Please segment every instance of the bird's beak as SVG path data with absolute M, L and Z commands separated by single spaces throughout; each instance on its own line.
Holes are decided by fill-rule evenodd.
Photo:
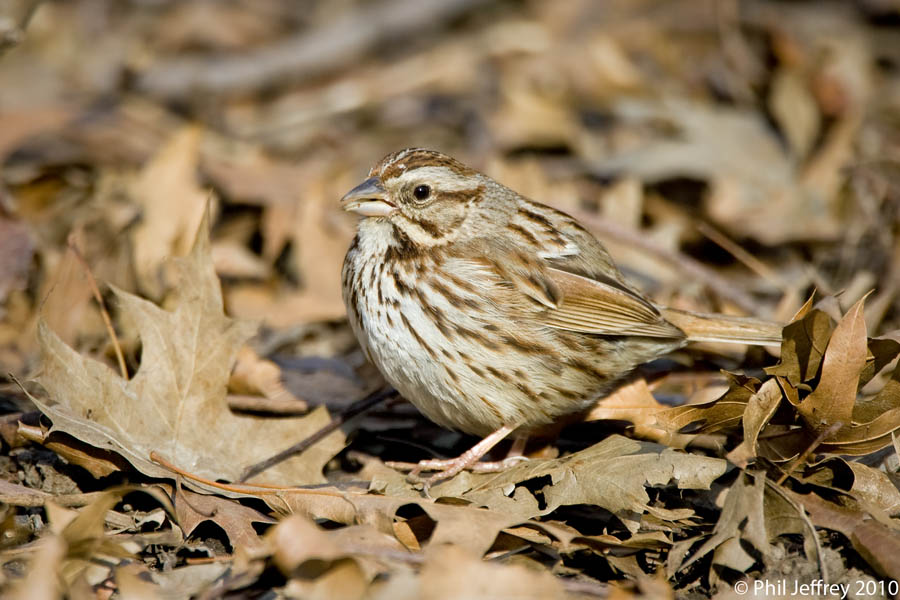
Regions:
M 377 177 L 370 177 L 351 190 L 342 198 L 341 203 L 344 210 L 351 211 L 366 217 L 386 217 L 396 211 L 396 207 L 388 199 L 387 193 L 381 184 Z

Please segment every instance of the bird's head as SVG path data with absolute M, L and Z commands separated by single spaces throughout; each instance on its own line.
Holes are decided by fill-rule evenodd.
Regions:
M 432 247 L 455 241 L 465 231 L 465 225 L 475 206 L 483 200 L 486 186 L 498 184 L 452 158 L 439 152 L 417 148 L 410 148 L 390 154 L 372 168 L 367 179 L 347 193 L 341 201 L 345 210 L 354 212 L 368 219 L 387 221 L 408 240 L 419 247 Z

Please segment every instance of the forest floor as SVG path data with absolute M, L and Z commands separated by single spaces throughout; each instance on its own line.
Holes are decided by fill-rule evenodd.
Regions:
M 900 566 L 900 7 L 897 1 L 495 0 L 196 0 L 72 0 L 65 2 L 12 1 L 0 4 L 0 577 L 3 598 L 568 598 L 897 597 Z M 696 345 L 642 367 L 579 422 L 525 448 L 529 459 L 500 473 L 463 473 L 424 492 L 387 462 L 454 456 L 476 441 L 432 424 L 401 398 L 390 397 L 355 416 L 357 402 L 385 386 L 348 328 L 341 295 L 340 266 L 357 224 L 337 203 L 382 156 L 409 145 L 441 149 L 523 194 L 576 216 L 605 243 L 624 273 L 658 303 L 684 309 L 761 317 L 786 322 L 781 346 Z M 243 482 L 247 468 L 297 444 L 303 450 Z

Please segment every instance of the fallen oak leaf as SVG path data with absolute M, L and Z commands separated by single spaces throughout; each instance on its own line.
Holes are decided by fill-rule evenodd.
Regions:
M 151 451 L 159 452 L 176 465 L 212 479 L 235 480 L 245 467 L 269 456 L 320 429 L 331 420 L 323 406 L 300 418 L 264 419 L 230 413 L 226 399 L 226 385 L 236 354 L 256 328 L 254 324 L 232 320 L 224 315 L 221 291 L 210 257 L 207 213 L 189 257 L 177 261 L 182 283 L 174 290 L 171 312 L 129 293 L 114 288 L 123 314 L 137 324 L 143 347 L 141 365 L 133 378 L 126 381 L 102 363 L 81 356 L 57 337 L 44 323 L 38 327 L 43 363 L 39 380 L 56 404 L 33 398 L 36 405 L 53 423 L 52 431 L 63 431 L 91 445 L 118 453 L 144 474 L 153 477 L 171 477 L 171 471 L 150 460 Z M 321 471 L 325 463 L 344 446 L 342 433 L 334 432 L 299 456 L 295 456 L 260 476 L 260 480 L 314 483 L 324 481 Z
M 745 551 L 744 543 L 754 548 L 765 562 L 771 562 L 778 554 L 773 552 L 772 543 L 778 537 L 787 534 L 798 534 L 803 536 L 805 554 L 809 560 L 820 560 L 820 550 L 813 527 L 805 517 L 796 502 L 761 472 L 743 471 L 728 490 L 723 507 L 712 534 L 696 552 L 686 561 L 669 566 L 669 576 L 684 569 L 710 552 L 714 552 L 713 562 L 743 572 L 751 568 L 757 560 Z M 677 543 L 681 545 L 693 545 L 695 538 Z
M 757 442 L 760 433 L 775 413 L 784 396 L 776 378 L 773 377 L 764 382 L 757 393 L 750 397 L 742 417 L 744 436 L 740 444 L 729 453 L 726 458 L 741 468 L 746 468 L 750 461 L 757 456 Z
M 862 507 L 877 517 L 880 511 L 886 519 L 900 514 L 900 491 L 892 483 L 887 473 L 855 461 L 849 461 L 835 455 L 808 467 L 803 476 L 796 478 L 806 484 L 811 484 L 850 495 L 859 502 Z
M 794 320 L 784 328 L 779 364 L 764 369 L 767 374 L 772 376 L 776 375 L 784 377 L 795 387 L 801 387 L 817 375 L 829 339 L 834 328 L 833 322 L 826 312 L 815 308 L 810 310 L 805 304 Z
M 827 438 L 819 447 L 820 452 L 859 456 L 866 455 L 879 450 L 891 444 L 891 436 L 900 429 L 900 405 L 880 416 L 870 423 L 846 425 L 833 435 Z
M 770 545 L 765 529 L 763 504 L 765 485 L 765 476 L 755 473 L 748 472 L 739 474 L 737 479 L 728 490 L 723 507 L 712 534 L 691 557 L 673 569 L 672 573 L 685 569 L 710 552 L 714 552 L 713 562 L 743 573 L 750 569 L 756 561 L 736 542 L 745 541 L 751 545 L 764 556 L 770 553 Z
M 710 433 L 736 426 L 742 419 L 748 402 L 753 395 L 757 393 L 760 383 L 757 379 L 740 374 L 722 371 L 729 381 L 729 389 L 718 399 L 697 404 L 691 404 L 673 407 L 657 412 L 655 426 L 667 431 L 685 433 Z
M 603 507 L 618 517 L 632 533 L 637 531 L 641 514 L 646 512 L 669 521 L 687 516 L 677 511 L 671 511 L 651 505 L 645 486 L 661 486 L 673 483 L 680 489 L 708 489 L 712 482 L 726 471 L 727 464 L 725 460 L 681 452 L 650 443 L 643 443 L 614 435 L 584 450 L 558 459 L 532 460 L 515 466 L 497 475 L 465 475 L 471 478 L 472 488 L 460 496 L 477 504 L 505 512 L 516 499 L 508 497 L 510 489 L 519 494 L 519 483 L 533 479 L 550 476 L 550 483 L 542 489 L 544 507 L 536 506 L 535 514 L 518 516 L 536 517 L 550 513 L 563 505 L 586 504 Z M 453 480 L 434 486 L 432 493 L 437 495 L 450 488 Z
M 603 420 L 623 420 L 633 423 L 632 435 L 637 438 L 653 441 L 670 447 L 685 448 L 695 436 L 679 434 L 675 427 L 661 428 L 657 425 L 657 415 L 671 408 L 657 402 L 644 378 L 638 378 L 621 386 L 597 403 L 584 418 L 584 421 Z
M 862 313 L 862 299 L 847 312 L 835 331 L 826 351 L 820 381 L 815 390 L 797 406 L 805 427 L 792 435 L 798 439 L 795 446 L 799 448 L 837 422 L 845 424 L 823 438 L 817 446 L 819 452 L 852 455 L 866 455 L 890 444 L 892 434 L 900 429 L 900 365 L 895 369 L 890 379 L 874 398 L 856 401 L 861 374 L 869 368 L 868 356 L 871 345 L 865 338 L 865 323 Z M 882 351 L 893 352 L 892 345 L 882 345 Z M 789 437 L 779 441 L 783 445 L 791 443 Z
M 252 522 L 274 524 L 275 520 L 247 506 L 242 505 L 235 500 L 213 495 L 195 493 L 180 487 L 176 492 L 174 505 L 178 524 L 181 528 L 185 537 L 189 536 L 201 523 L 210 521 L 222 528 L 233 547 L 251 551 L 262 547 L 263 543 L 251 524 Z
M 883 337 L 885 338 L 871 338 L 868 342 L 868 348 L 869 356 L 867 357 L 865 367 L 860 375 L 860 387 L 864 386 L 876 376 L 880 371 L 894 360 L 900 352 L 900 342 L 894 339 Z
M 802 495 L 794 492 L 787 492 L 796 502 L 804 507 L 809 514 L 811 520 L 816 527 L 838 531 L 846 536 L 860 555 L 881 575 L 895 579 L 900 579 L 900 537 L 895 529 L 891 529 L 884 524 L 873 519 L 865 512 L 837 505 L 811 493 Z
M 85 443 L 74 437 L 58 431 L 50 433 L 42 427 L 28 425 L 18 422 L 17 434 L 25 439 L 42 445 L 62 457 L 67 461 L 80 466 L 85 469 L 96 479 L 127 468 L 128 463 L 117 454 Z
M 866 326 L 863 313 L 864 297 L 850 308 L 834 330 L 828 343 L 822 363 L 822 373 L 817 388 L 797 406 L 797 411 L 810 428 L 816 431 L 826 428 L 837 422 L 850 423 L 855 405 L 860 374 L 866 366 L 867 348 Z
M 228 383 L 229 392 L 233 394 L 261 395 L 275 406 L 289 406 L 296 413 L 301 413 L 309 410 L 306 402 L 298 398 L 287 389 L 282 381 L 282 372 L 280 367 L 272 361 L 259 357 L 252 348 L 245 346 L 239 352 Z

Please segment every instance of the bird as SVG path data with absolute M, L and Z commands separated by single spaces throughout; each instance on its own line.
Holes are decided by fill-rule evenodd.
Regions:
M 434 472 L 424 483 L 427 487 L 476 464 L 495 445 L 511 434 L 517 441 L 591 407 L 637 366 L 694 342 L 732 342 L 750 344 L 779 344 L 782 325 L 760 319 L 695 313 L 655 305 L 625 278 L 602 243 L 572 216 L 526 197 L 444 153 L 422 148 L 408 148 L 387 155 L 370 170 L 367 178 L 341 198 L 342 208 L 361 217 L 342 267 L 342 293 L 351 327 L 365 355 L 396 390 L 430 420 L 444 427 L 483 438 L 456 459 L 419 461 L 411 474 Z

